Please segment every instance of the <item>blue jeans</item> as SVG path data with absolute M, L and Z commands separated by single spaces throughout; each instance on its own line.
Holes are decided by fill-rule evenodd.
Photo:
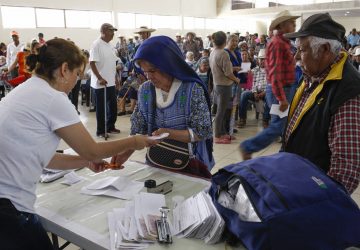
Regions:
M 246 119 L 247 117 L 247 112 L 248 102 L 249 100 L 254 101 L 255 101 L 255 97 L 253 92 L 249 90 L 247 90 L 242 93 L 241 94 L 240 102 L 239 107 L 239 117 L 242 119 Z M 269 121 L 270 119 L 269 111 L 270 111 L 267 104 L 265 102 L 264 106 L 263 121 Z
M 287 117 L 281 118 L 276 115 L 271 115 L 271 120 L 270 125 L 255 136 L 242 142 L 240 146 L 242 147 L 244 151 L 248 153 L 252 153 L 260 151 L 268 146 L 282 135 L 286 123 Z M 268 107 L 272 108 L 271 107 L 272 104 L 277 104 L 279 103 L 275 97 L 272 92 L 271 86 L 272 85 L 268 84 L 266 90 L 266 96 L 265 96 Z M 289 103 L 292 99 L 294 92 L 292 86 L 288 86 L 283 88 L 287 99 Z

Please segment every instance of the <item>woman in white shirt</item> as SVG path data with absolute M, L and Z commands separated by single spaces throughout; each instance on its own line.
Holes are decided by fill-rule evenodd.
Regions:
M 84 69 L 85 60 L 80 50 L 74 44 L 62 39 L 52 39 L 41 47 L 38 55 L 32 55 L 27 60 L 35 74 L 23 84 L 9 93 L 0 103 L 0 165 L 0 249 L 52 249 L 51 242 L 34 212 L 35 194 L 35 188 L 44 167 L 55 169 L 74 169 L 86 166 L 96 172 L 104 170 L 105 165 L 102 159 L 130 149 L 137 150 L 158 143 L 145 136 L 140 135 L 108 142 L 95 142 L 81 122 L 75 109 L 66 96 L 75 85 L 77 77 Z M 74 156 L 55 153 L 59 143 L 61 138 L 80 155 Z

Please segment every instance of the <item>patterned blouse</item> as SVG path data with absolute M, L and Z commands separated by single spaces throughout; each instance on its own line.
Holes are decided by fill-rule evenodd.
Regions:
M 202 140 L 212 138 L 212 126 L 210 114 L 208 106 L 205 97 L 203 88 L 197 82 L 192 89 L 190 107 L 190 116 L 189 120 L 190 126 L 195 134 Z M 131 130 L 130 135 L 138 134 L 147 134 L 147 124 L 144 118 L 139 109 L 139 106 L 137 105 L 131 117 Z

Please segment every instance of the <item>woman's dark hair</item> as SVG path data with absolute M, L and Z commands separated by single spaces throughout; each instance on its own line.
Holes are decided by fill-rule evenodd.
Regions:
M 85 57 L 89 58 L 90 56 L 89 52 L 86 50 L 82 50 L 83 53 Z
M 225 44 L 226 42 L 227 37 L 225 33 L 223 31 L 219 31 L 212 34 L 212 40 L 215 45 L 219 47 Z
M 70 42 L 63 39 L 57 38 L 48 41 L 40 47 L 38 55 L 34 54 L 30 54 L 26 59 L 26 63 L 30 72 L 34 71 L 37 75 L 42 76 L 49 80 L 55 80 L 54 71 L 60 67 L 63 63 L 67 63 L 69 70 L 73 70 L 78 67 L 84 66 L 86 61 L 82 52 L 77 46 Z

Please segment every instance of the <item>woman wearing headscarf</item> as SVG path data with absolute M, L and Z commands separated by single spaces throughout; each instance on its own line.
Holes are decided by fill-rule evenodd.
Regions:
M 212 168 L 214 164 L 212 153 L 212 130 L 210 108 L 210 99 L 208 94 L 207 87 L 198 76 L 184 60 L 180 50 L 176 43 L 171 38 L 164 36 L 156 36 L 148 39 L 140 46 L 134 57 L 134 61 L 137 68 L 141 68 L 148 80 L 140 87 L 138 97 L 138 104 L 134 112 L 131 117 L 131 135 L 138 134 L 158 135 L 164 133 L 169 133 L 168 139 L 174 140 L 186 143 L 191 143 L 194 155 L 199 162 L 206 166 L 205 170 L 202 165 L 199 170 L 190 164 L 183 171 L 195 175 L 206 177 L 210 177 L 208 170 Z M 120 154 L 113 158 L 113 162 L 121 164 L 134 152 L 130 149 L 128 152 Z

